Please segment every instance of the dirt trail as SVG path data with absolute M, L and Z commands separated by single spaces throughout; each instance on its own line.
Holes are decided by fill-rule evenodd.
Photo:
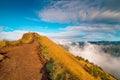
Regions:
M 40 47 L 38 43 L 39 42 L 34 41 L 33 43 L 29 44 L 24 44 L 14 47 L 8 47 L 0 50 L 8 53 L 5 54 L 6 57 L 7 55 L 6 59 L 5 59 L 1 62 L 0 63 L 0 80 L 47 80 L 47 77 L 44 75 L 48 73 L 44 72 L 46 71 L 41 69 L 45 69 L 44 66 L 44 64 L 46 61 L 43 57 L 38 55 L 38 47 Z

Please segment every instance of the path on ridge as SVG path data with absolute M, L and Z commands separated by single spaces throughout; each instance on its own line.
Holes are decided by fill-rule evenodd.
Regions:
M 47 61 L 41 56 L 41 58 L 38 54 L 38 50 L 39 51 L 38 47 L 40 47 L 38 43 L 39 42 L 34 41 L 33 43 L 29 44 L 22 44 L 18 46 L 12 47 L 13 46 L 9 47 L 8 47 L 1 49 L 0 50 L 6 52 L 8 52 L 4 55 L 8 57 L 1 62 L 0 63 L 0 80 L 43 80 L 41 79 L 48 80 L 42 77 L 46 75 L 44 75 L 45 73 L 46 72 L 41 72 L 41 70 L 44 71 L 41 69 L 45 69 L 42 67 L 44 67 L 44 63 Z

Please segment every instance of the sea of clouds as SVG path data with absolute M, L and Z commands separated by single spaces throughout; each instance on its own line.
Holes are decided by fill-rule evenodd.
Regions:
M 99 66 L 104 70 L 117 78 L 120 79 L 120 57 L 116 57 L 109 54 L 106 54 L 102 49 L 103 46 L 89 43 L 87 42 L 84 43 L 84 46 L 78 45 L 80 44 L 76 42 L 73 46 L 72 42 L 63 40 L 59 41 L 55 41 L 56 43 L 64 46 L 67 47 L 68 51 L 75 55 L 76 56 L 80 56 Z

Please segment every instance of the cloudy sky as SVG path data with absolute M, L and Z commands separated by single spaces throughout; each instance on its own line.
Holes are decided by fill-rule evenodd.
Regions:
M 103 40 L 108 41 L 119 41 L 120 39 L 120 4 L 119 6 L 120 0 L 0 0 L 0 40 L 5 39 L 13 40 L 17 39 L 21 37 L 23 33 L 28 32 L 37 32 L 41 34 L 45 35 L 53 39 L 63 39 L 75 41 L 99 41 Z

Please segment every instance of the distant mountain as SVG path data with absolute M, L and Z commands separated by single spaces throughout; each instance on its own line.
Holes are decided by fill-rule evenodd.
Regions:
M 46 37 L 44 36 L 42 36 L 36 33 L 25 33 L 22 38 L 16 41 L 8 41 L 4 40 L 0 42 L 0 80 L 116 80 L 114 77 L 109 74 L 105 72 L 99 67 L 98 66 L 93 64 L 94 63 L 89 63 L 89 61 L 88 60 L 84 60 L 82 57 L 78 57 L 73 55 L 64 49 L 60 46 L 56 44 Z
M 112 56 L 119 57 L 120 57 L 120 41 L 88 41 L 89 43 L 97 45 L 102 45 L 102 47 L 101 47 L 104 52 L 112 55 Z M 84 46 L 85 44 L 85 42 L 78 42 L 80 46 Z
M 120 45 L 120 41 L 88 41 L 89 43 L 99 45 Z M 85 42 L 80 41 L 82 42 L 77 42 L 78 45 L 79 44 L 80 46 L 84 46 L 85 44 Z M 73 45 L 76 44 L 76 42 L 72 42 Z
M 103 45 L 120 45 L 120 41 L 88 41 L 92 44 Z

